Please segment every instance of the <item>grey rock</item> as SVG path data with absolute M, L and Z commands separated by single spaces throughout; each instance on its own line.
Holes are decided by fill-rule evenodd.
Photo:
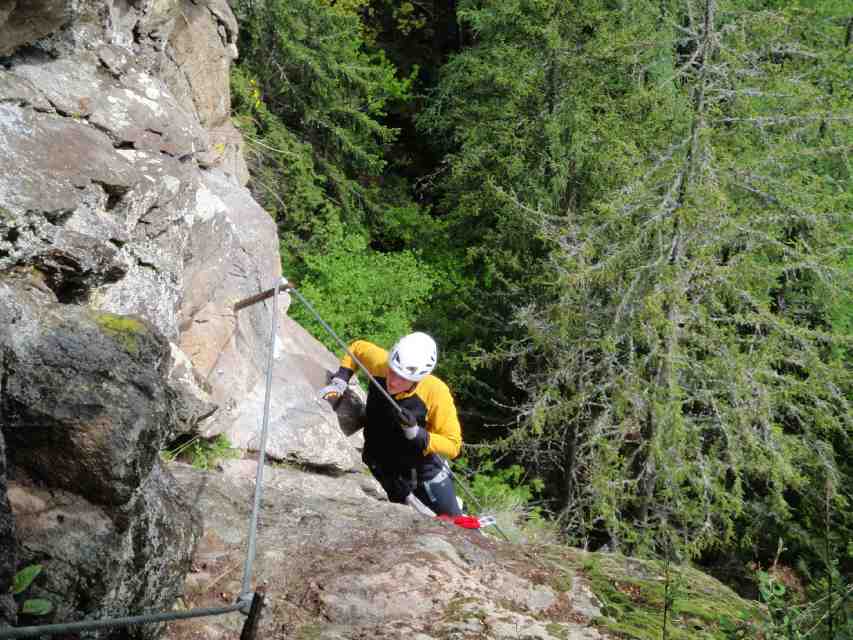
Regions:
M 206 149 L 208 145 L 206 134 L 195 120 L 184 111 L 160 79 L 143 71 L 131 71 L 122 75 L 119 84 L 109 86 L 95 105 L 89 119 L 95 126 L 107 130 L 116 140 L 133 144 L 137 148 L 163 152 L 176 157 L 184 156 Z
M 183 588 L 182 583 L 201 533 L 200 517 L 180 492 L 170 474 L 155 464 L 145 480 L 127 503 L 117 510 L 110 510 L 89 502 L 82 497 L 62 490 L 47 490 L 26 482 L 11 482 L 10 498 L 18 523 L 18 536 L 23 543 L 21 558 L 23 564 L 39 562 L 45 568 L 28 595 L 45 598 L 54 604 L 53 620 L 65 622 L 83 619 L 135 615 L 143 611 L 167 611 Z M 147 625 L 124 629 L 128 638 L 154 638 L 161 629 Z M 103 631 L 86 637 L 115 637 Z
M 302 381 L 294 381 L 294 374 L 300 366 L 299 360 L 290 354 L 275 359 L 271 395 L 269 400 L 267 454 L 274 459 L 314 467 L 334 473 L 341 473 L 357 469 L 361 466 L 359 454 L 340 429 L 328 403 L 318 398 L 314 388 Z M 230 441 L 239 447 L 256 451 L 260 449 L 260 432 L 266 405 L 266 379 L 261 379 L 249 393 L 242 397 L 236 409 L 234 419 L 227 433 Z
M 138 38 L 140 34 L 152 41 L 160 48 L 164 47 L 174 28 L 182 14 L 182 0 L 144 0 L 138 3 L 139 21 L 135 28 Z
M 167 611 L 182 592 L 183 582 L 202 532 L 201 514 L 195 510 L 170 473 L 162 468 L 158 459 L 141 487 L 115 517 L 116 535 L 109 545 L 111 552 L 119 554 L 120 561 L 111 565 L 107 581 L 107 606 L 102 606 L 102 610 L 111 615 L 131 615 L 136 611 Z M 149 638 L 153 633 L 149 630 L 143 633 Z M 137 632 L 134 637 L 142 637 L 142 633 Z
M 5 56 L 11 54 L 20 46 L 30 44 L 58 29 L 65 24 L 68 17 L 66 13 L 66 0 L 29 0 L 22 2 L 15 0 L 1 0 L 0 5 L 0 56 Z
M 214 128 L 226 123 L 230 115 L 230 94 L 229 73 L 232 56 L 228 46 L 236 39 L 237 26 L 236 21 L 227 2 L 207 0 L 199 2 L 183 0 L 181 7 L 181 19 L 177 21 L 170 38 L 167 51 L 176 68 L 174 73 L 166 74 L 166 82 L 185 108 L 196 113 L 200 122 L 207 128 Z M 221 36 L 217 27 L 224 24 L 225 38 Z
M 105 48 L 100 47 L 100 60 L 95 53 L 66 58 L 53 59 L 43 55 L 32 55 L 17 62 L 14 67 L 14 74 L 29 81 L 42 93 L 58 112 L 76 118 L 84 119 L 108 134 L 116 144 L 130 144 L 136 148 L 159 151 L 178 157 L 193 153 L 207 147 L 206 136 L 197 123 L 182 110 L 165 85 L 157 78 L 144 71 L 129 67 L 117 78 L 102 72 L 101 62 Z
M 119 78 L 129 67 L 131 64 L 130 52 L 126 48 L 113 45 L 104 45 L 97 50 L 97 55 L 100 62 L 115 78 Z
M 252 199 L 247 190 L 236 186 L 224 173 L 214 170 L 203 172 L 189 219 L 190 232 L 183 278 L 183 298 L 178 320 L 181 332 L 178 345 L 191 359 L 200 376 L 210 384 L 212 401 L 222 408 L 220 413 L 226 412 L 255 387 L 265 368 L 269 342 L 270 299 L 234 314 L 233 303 L 272 286 L 281 277 L 274 220 Z M 205 435 L 212 436 L 227 430 L 234 415 L 217 415 L 215 424 L 208 426 Z M 280 309 L 286 309 L 287 295 L 281 294 Z
M 115 506 L 125 504 L 150 471 L 169 427 L 172 390 L 163 382 L 170 357 L 168 343 L 142 319 L 100 313 L 69 305 L 45 304 L 26 292 L 17 291 L 0 281 L 0 331 L 4 366 L 3 427 L 7 443 L 16 463 L 28 469 L 31 474 L 49 486 L 83 493 L 93 503 Z
M 19 216 L 29 211 L 55 213 L 54 218 L 74 211 L 87 197 L 86 186 L 99 185 L 114 200 L 129 191 L 142 180 L 141 174 L 114 148 L 111 141 L 105 134 L 82 122 L 49 114 L 39 114 L 9 103 L 0 103 L 0 205 Z
M 236 42 L 238 33 L 238 23 L 236 18 L 231 9 L 229 2 L 226 0 L 207 0 L 207 6 L 209 11 L 215 18 L 219 24 L 220 29 L 224 30 L 225 34 L 223 41 L 228 43 L 232 43 Z
M 602 616 L 601 603 L 595 595 L 589 585 L 584 580 L 574 580 L 570 594 L 574 609 L 580 614 L 591 620 Z
M 218 166 L 222 168 L 223 172 L 232 177 L 240 186 L 245 186 L 249 180 L 249 173 L 244 154 L 244 148 L 245 144 L 242 135 L 229 120 L 210 131 L 210 151 L 212 155 L 211 166 Z
M 7 484 L 5 443 L 2 432 L 0 430 L 0 630 L 8 623 L 14 624 L 16 620 L 16 609 L 14 601 L 10 593 L 16 567 L 17 552 L 15 538 L 15 523 L 7 495 Z
M 43 53 L 35 53 L 19 59 L 13 67 L 13 74 L 28 81 L 41 92 L 58 112 L 77 118 L 85 118 L 91 115 L 93 109 L 112 80 L 99 73 L 96 57 L 87 55 L 70 58 L 53 59 Z
M 10 102 L 22 106 L 30 106 L 39 111 L 48 112 L 54 109 L 49 102 L 30 81 L 0 69 L 0 102 Z
M 170 339 L 176 339 L 178 332 L 178 306 L 182 295 L 183 281 L 183 255 L 188 242 L 190 223 L 196 198 L 197 182 L 197 170 L 165 155 L 123 149 L 120 154 L 138 168 L 144 179 L 126 195 L 116 209 L 116 217 L 122 220 L 125 228 L 129 230 L 129 241 L 122 245 L 119 256 L 127 265 L 127 273 L 120 281 L 89 292 L 88 303 L 92 307 L 121 314 L 133 314 L 145 317 Z
M 488 630 L 489 637 L 508 638 L 522 637 L 591 639 L 601 637 L 595 630 L 567 623 L 547 623 L 547 608 L 556 601 L 552 590 L 513 573 L 512 565 L 498 555 L 498 547 L 475 532 L 466 531 L 420 516 L 406 507 L 376 500 L 363 491 L 354 473 L 333 478 L 267 465 L 263 474 L 264 489 L 252 583 L 266 585 L 270 616 L 262 621 L 261 634 L 273 634 L 276 629 L 293 628 L 293 636 L 300 637 L 299 626 L 284 627 L 313 614 L 313 621 L 301 629 L 306 636 L 330 638 L 410 638 L 453 637 L 458 633 Z M 180 484 L 205 515 L 205 533 L 196 557 L 196 565 L 207 568 L 188 579 L 185 599 L 194 606 L 209 606 L 214 583 L 216 595 L 227 598 L 240 588 L 239 576 L 229 577 L 229 569 L 241 566 L 247 535 L 245 523 L 249 516 L 257 465 L 250 460 L 224 462 L 222 472 L 202 472 L 180 464 L 170 466 Z M 224 633 L 226 622 L 207 622 L 206 637 L 219 637 L 210 625 Z
M 210 401 L 209 386 L 199 376 L 188 357 L 174 343 L 170 343 L 172 362 L 168 377 L 170 386 L 178 392 L 174 407 L 177 424 L 177 431 L 168 435 L 169 440 L 173 439 L 176 435 L 193 433 L 200 427 L 200 423 L 213 414 L 218 406 Z

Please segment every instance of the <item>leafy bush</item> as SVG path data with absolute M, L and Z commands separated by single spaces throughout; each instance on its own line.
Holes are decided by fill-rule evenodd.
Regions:
M 423 304 L 433 287 L 436 277 L 414 252 L 382 253 L 369 249 L 366 238 L 358 235 L 346 235 L 342 229 L 334 229 L 335 240 L 329 241 L 326 253 L 305 255 L 306 272 L 299 289 L 320 315 L 339 335 L 344 341 L 361 338 L 389 347 L 402 335 L 411 331 L 411 320 L 418 306 Z M 303 304 L 293 303 L 290 314 L 334 352 L 341 348 Z
M 176 444 L 171 448 L 162 453 L 162 457 L 169 462 L 179 459 L 189 462 L 195 469 L 206 470 L 214 469 L 221 460 L 240 458 L 242 453 L 237 449 L 233 448 L 227 437 L 222 433 L 212 439 L 204 439 L 197 435 Z
M 12 596 L 19 596 L 30 587 L 30 586 L 43 569 L 42 565 L 34 564 L 25 567 L 15 574 L 11 590 Z M 40 616 L 50 613 L 53 609 L 52 603 L 48 600 L 40 598 L 26 598 L 20 605 L 20 613 L 26 615 Z
M 519 465 L 515 464 L 505 467 L 498 467 L 494 461 L 480 457 L 472 459 L 463 456 L 454 462 L 454 473 L 456 477 L 456 492 L 466 503 L 467 511 L 482 510 L 477 515 L 494 515 L 499 526 L 513 541 L 540 542 L 557 542 L 557 525 L 547 518 L 547 513 L 536 502 L 544 488 L 544 482 L 538 477 L 529 478 L 526 471 Z

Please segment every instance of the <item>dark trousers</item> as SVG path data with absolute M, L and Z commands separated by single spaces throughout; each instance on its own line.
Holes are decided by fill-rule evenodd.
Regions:
M 419 484 L 415 491 L 415 496 L 431 509 L 438 515 L 449 515 L 451 516 L 462 515 L 456 496 L 452 478 L 448 473 L 444 478 L 439 478 Z M 440 472 L 439 476 L 444 475 Z
M 431 479 L 419 481 L 416 473 L 389 472 L 377 464 L 368 462 L 368 466 L 376 479 L 382 486 L 391 502 L 404 504 L 407 496 L 412 493 L 422 502 L 438 515 L 462 515 L 456 496 L 452 478 L 448 469 L 443 469 Z

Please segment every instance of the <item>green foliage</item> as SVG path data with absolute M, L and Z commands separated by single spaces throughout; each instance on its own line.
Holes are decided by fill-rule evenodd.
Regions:
M 727 640 L 731 620 L 759 620 L 762 615 L 758 605 L 742 599 L 720 583 L 686 564 L 665 564 L 660 561 L 646 561 L 609 554 L 583 554 L 582 574 L 601 603 L 602 616 L 594 621 L 597 627 L 617 637 L 639 640 Z M 668 597 L 673 607 L 668 616 L 665 612 Z
M 758 637 L 768 640 L 848 640 L 853 637 L 853 606 L 849 602 L 853 592 L 851 585 L 844 585 L 833 594 L 837 596 L 827 600 L 824 593 L 804 602 L 792 596 L 784 581 L 771 571 L 757 570 L 755 575 L 760 600 L 766 609 L 766 616 L 755 618 L 744 616 L 736 620 L 725 618 L 721 621 L 727 640 L 745 640 Z M 831 616 L 834 624 L 828 624 Z M 823 585 L 814 585 L 819 588 Z
M 552 283 L 538 295 L 528 286 L 529 303 L 517 317 L 528 332 L 507 354 L 516 364 L 516 382 L 532 394 L 521 412 L 529 419 L 503 445 L 523 452 L 532 465 L 557 477 L 564 527 L 577 542 L 606 540 L 622 549 L 652 553 L 674 532 L 679 553 L 696 556 L 707 549 L 741 544 L 761 555 L 780 530 L 790 533 L 811 520 L 797 543 L 814 558 L 815 489 L 828 477 L 837 485 L 848 474 L 851 382 L 850 365 L 839 358 L 850 337 L 833 331 L 829 302 L 850 294 L 850 274 L 840 267 L 849 250 L 848 228 L 853 199 L 847 154 L 853 134 L 842 118 L 851 106 L 849 87 L 835 79 L 850 55 L 839 55 L 845 24 L 824 20 L 810 9 L 749 9 L 736 2 L 674 2 L 622 4 L 543 2 L 520 18 L 516 3 L 464 5 L 481 38 L 503 48 L 516 32 L 548 42 L 537 86 L 554 89 L 553 118 L 538 122 L 539 130 L 560 133 L 536 145 L 544 166 L 533 189 L 509 175 L 507 206 L 537 223 L 552 248 L 544 279 Z M 507 179 L 503 164 L 477 165 L 481 183 Z M 524 117 L 513 130 L 520 135 L 515 161 L 540 133 L 526 130 Z M 512 104 L 523 91 L 517 75 L 505 79 Z M 853 520 L 838 516 L 839 535 L 850 535 Z M 849 492 L 835 497 L 840 512 L 849 501 Z M 467 92 L 466 110 L 481 101 Z
M 247 158 L 252 176 L 251 183 L 253 192 L 262 205 L 278 223 L 280 242 L 294 254 L 299 255 L 313 236 L 315 229 L 320 228 L 329 220 L 337 220 L 342 213 L 327 191 L 327 180 L 318 167 L 311 146 L 301 141 L 263 102 L 258 84 L 250 71 L 235 66 L 231 75 L 232 101 L 236 123 L 248 141 Z
M 43 568 L 42 565 L 34 564 L 23 568 L 15 574 L 11 589 L 12 595 L 18 595 L 24 592 L 41 572 Z
M 458 18 L 473 32 L 475 44 L 452 57 L 441 69 L 440 82 L 417 121 L 419 131 L 434 141 L 444 157 L 433 191 L 437 206 L 443 211 L 447 234 L 429 253 L 452 266 L 427 313 L 453 356 L 453 375 L 467 403 L 482 403 L 483 397 L 508 404 L 514 395 L 504 366 L 485 367 L 474 376 L 469 370 L 480 353 L 490 353 L 509 336 L 518 335 L 518 327 L 507 321 L 515 307 L 539 295 L 542 266 L 548 246 L 539 229 L 540 216 L 550 206 L 569 206 L 560 184 L 560 165 L 568 152 L 569 132 L 560 122 L 573 114 L 572 105 L 562 103 L 557 88 L 567 81 L 555 60 L 560 47 L 558 21 L 552 20 L 557 4 L 512 0 L 499 3 L 458 2 Z M 523 194 L 529 206 L 518 206 L 518 194 Z
M 396 133 L 378 121 L 388 100 L 405 96 L 409 80 L 398 80 L 393 67 L 380 54 L 370 55 L 363 49 L 358 19 L 351 13 L 309 0 L 269 0 L 260 4 L 243 0 L 236 3 L 236 12 L 241 20 L 241 48 L 244 58 L 243 68 L 256 79 L 267 107 L 316 151 L 318 159 L 347 171 L 351 170 L 376 176 L 384 166 L 381 145 L 393 139 Z
M 500 467 L 485 455 L 461 457 L 454 461 L 454 473 L 457 477 L 456 492 L 465 502 L 467 512 L 481 511 L 478 515 L 494 515 L 498 525 L 513 541 L 538 542 L 551 542 L 557 540 L 557 532 L 539 502 L 545 484 L 540 478 L 532 477 L 518 464 Z M 464 478 L 465 486 L 460 486 L 459 477 Z
M 215 469 L 218 463 L 223 460 L 240 458 L 242 455 L 240 450 L 233 448 L 227 437 L 222 433 L 211 439 L 204 439 L 197 435 L 176 443 L 173 447 L 162 452 L 161 455 L 165 461 L 170 462 L 179 459 L 187 460 L 194 468 L 202 470 L 210 470 Z
M 435 274 L 412 249 L 434 225 L 394 176 L 384 177 L 386 146 L 395 139 L 398 132 L 382 123 L 387 106 L 409 101 L 412 77 L 400 79 L 382 51 L 369 51 L 358 15 L 367 4 L 359 1 L 340 3 L 272 0 L 264 3 L 238 2 L 235 8 L 241 20 L 241 64 L 231 73 L 235 120 L 250 144 L 251 187 L 265 208 L 277 220 L 284 272 L 300 284 L 301 291 L 344 338 L 365 337 L 387 344 L 409 329 L 417 306 L 425 300 L 436 280 Z M 306 310 L 294 304 L 293 314 L 332 349 L 339 348 Z
M 527 472 L 518 464 L 498 468 L 492 460 L 483 459 L 476 463 L 463 456 L 455 461 L 456 473 L 462 473 L 470 477 L 470 490 L 486 511 L 510 509 L 527 506 L 541 494 L 545 483 L 539 478 L 527 478 Z M 542 510 L 538 507 L 531 507 L 531 513 L 539 514 Z
M 37 576 L 41 573 L 43 569 L 42 565 L 34 564 L 25 567 L 16 573 L 10 590 L 13 596 L 19 596 L 30 587 Z M 53 604 L 48 600 L 41 598 L 28 598 L 23 600 L 20 606 L 20 613 L 27 615 L 40 616 L 49 614 L 53 609 Z
M 395 3 L 384 0 L 239 2 L 242 59 L 233 76 L 235 118 L 250 143 L 251 186 L 279 225 L 285 271 L 340 335 L 388 344 L 415 324 L 436 334 L 442 347 L 442 371 L 464 404 L 503 421 L 506 407 L 521 399 L 518 427 L 495 446 L 545 480 L 571 541 L 653 555 L 672 543 L 677 557 L 699 556 L 710 549 L 764 559 L 781 535 L 806 571 L 822 565 L 821 530 L 838 549 L 853 537 L 851 421 L 853 288 L 851 137 L 849 10 L 843 2 L 676 0 L 606 3 L 599 0 L 459 0 L 454 20 L 447 20 L 449 3 Z M 504 504 L 528 505 L 518 467 L 505 471 L 483 467 L 475 491 Z M 297 302 L 292 311 L 334 350 L 338 349 Z M 396 128 L 417 119 L 419 138 L 400 142 Z M 423 82 L 438 77 L 436 88 L 413 100 L 414 74 Z M 463 34 L 450 44 L 442 30 L 459 18 Z M 420 202 L 415 203 L 408 178 L 417 173 Z M 850 570 L 852 559 L 840 558 L 839 576 Z M 390 61 L 414 73 L 402 79 Z
M 335 236 L 327 242 L 329 249 L 323 254 L 305 256 L 305 273 L 300 284 L 300 291 L 310 302 L 320 316 L 345 340 L 361 338 L 389 347 L 401 336 L 411 331 L 411 319 L 420 305 L 424 303 L 436 280 L 434 272 L 412 251 L 382 253 L 370 250 L 364 237 L 346 234 L 342 228 L 333 230 Z M 291 315 L 332 350 L 337 351 L 340 347 L 303 305 L 294 304 L 291 309 Z
M 20 613 L 27 615 L 38 616 L 48 615 L 53 609 L 53 604 L 48 600 L 39 598 L 25 600 L 20 609 Z

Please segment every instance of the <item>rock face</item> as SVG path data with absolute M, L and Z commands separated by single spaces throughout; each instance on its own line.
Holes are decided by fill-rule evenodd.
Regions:
M 167 429 L 171 419 L 171 393 L 164 381 L 170 354 L 167 341 L 142 319 L 92 311 L 82 307 L 49 303 L 0 283 L 0 340 L 3 356 L 2 373 L 4 382 L 3 403 L 4 430 L 13 461 L 45 485 L 79 493 L 94 503 L 110 507 L 125 505 L 147 477 L 168 434 Z
M 32 0 L 28 1 L 10 0 L 1 0 L 0 5 L 0 56 L 7 55 L 13 52 L 18 46 L 29 44 L 52 33 L 65 23 L 67 17 L 65 13 L 66 0 Z
M 299 326 L 284 315 L 290 302 L 286 293 L 280 294 L 276 340 L 270 343 L 272 299 L 235 311 L 234 303 L 274 286 L 281 274 L 274 223 L 245 189 L 237 186 L 220 172 L 205 172 L 197 196 L 184 273 L 184 297 L 180 312 L 180 346 L 210 390 L 210 400 L 220 407 L 199 429 L 208 438 L 223 432 L 235 446 L 255 450 L 259 447 L 258 434 L 264 411 L 268 356 L 272 347 L 274 379 L 270 410 L 270 437 L 267 452 L 272 458 L 343 472 L 360 464 L 355 442 L 350 443 L 326 402 L 317 402 L 316 391 L 325 384 L 328 370 L 337 370 L 337 360 Z
M 375 500 L 361 473 L 328 478 L 292 469 L 267 467 L 264 472 L 264 503 L 252 584 L 265 585 L 268 599 L 258 636 L 332 639 L 381 638 L 418 638 L 422 640 L 464 637 L 594 640 L 609 637 L 587 623 L 602 612 L 585 579 L 568 564 L 564 573 L 474 531 L 466 531 L 419 515 L 407 507 Z M 187 494 L 195 496 L 197 506 L 208 515 L 206 528 L 184 596 L 187 606 L 213 606 L 222 598 L 228 599 L 240 590 L 252 488 L 257 464 L 246 460 L 226 463 L 222 472 L 204 473 L 181 464 L 174 467 L 176 478 Z M 166 637 L 176 640 L 187 637 L 236 638 L 243 620 L 238 617 L 171 624 Z
M 0 430 L 0 595 L 0 629 L 3 629 L 6 624 L 16 622 L 15 604 L 10 593 L 16 566 L 16 550 L 14 542 L 15 525 L 10 505 L 7 496 L 6 463 L 5 444 L 2 432 Z
M 10 483 L 9 498 L 16 517 L 19 539 L 26 542 L 26 552 L 21 554 L 27 563 L 39 562 L 45 568 L 38 580 L 27 592 L 28 597 L 46 598 L 54 604 L 53 621 L 60 622 L 86 618 L 122 617 L 146 611 L 168 611 L 183 589 L 183 577 L 190 568 L 191 558 L 201 533 L 201 518 L 180 493 L 171 475 L 163 471 L 158 462 L 126 503 L 110 509 L 90 502 L 75 493 L 57 489 L 45 489 L 22 475 Z M 115 637 L 149 637 L 159 630 L 137 627 L 128 629 Z M 45 619 L 31 619 L 28 624 L 46 623 Z
M 281 278 L 275 223 L 249 195 L 240 134 L 230 122 L 229 65 L 236 56 L 237 24 L 226 0 L 0 0 L 0 363 L 3 448 L 0 479 L 0 620 L 13 620 L 16 606 L 6 588 L 16 569 L 37 561 L 46 567 L 29 591 L 52 600 L 56 621 L 170 608 L 199 535 L 199 521 L 159 462 L 159 450 L 178 434 L 227 435 L 237 447 L 258 448 L 270 339 L 270 300 L 234 313 L 234 302 L 271 286 Z M 279 329 L 272 347 L 275 382 L 268 453 L 272 458 L 342 475 L 359 467 L 358 438 L 345 436 L 333 411 L 314 397 L 336 359 L 284 315 L 289 299 L 282 293 Z M 139 626 L 126 637 L 154 636 L 159 629 Z
M 22 565 L 43 564 L 42 576 L 26 595 L 46 597 L 54 604 L 56 620 L 128 615 L 144 610 L 169 608 L 178 594 L 201 530 L 200 519 L 176 489 L 173 478 L 159 466 L 158 453 L 170 430 L 174 392 L 167 385 L 166 374 L 170 356 L 168 341 L 147 321 L 50 301 L 50 293 L 28 285 L 27 278 L 8 278 L 0 284 L 0 375 L 3 381 L 2 414 L 8 457 L 15 467 L 15 478 L 9 481 L 9 501 L 16 519 L 18 539 L 25 543 L 19 554 Z
M 54 604 L 53 620 L 64 621 L 171 609 L 201 532 L 201 519 L 177 490 L 171 475 L 160 466 L 159 451 L 178 432 L 191 431 L 216 409 L 204 380 L 178 347 L 180 310 L 191 235 L 209 184 L 219 181 L 239 187 L 234 164 L 200 159 L 210 152 L 208 126 L 227 127 L 228 101 L 227 62 L 234 58 L 236 26 L 226 3 L 173 0 L 32 0 L 0 0 L 0 229 L 0 428 L 0 620 L 14 621 L 16 606 L 7 589 L 16 569 L 38 562 L 45 568 L 25 595 L 46 597 Z M 187 83 L 190 94 L 174 93 L 172 80 L 194 67 L 174 45 L 211 30 L 217 36 L 198 41 L 194 60 L 219 60 L 219 74 L 204 74 L 207 88 Z M 91 637 L 153 637 L 161 630 L 150 626 L 94 632 Z M 192 28 L 174 31 L 183 10 L 195 11 Z

